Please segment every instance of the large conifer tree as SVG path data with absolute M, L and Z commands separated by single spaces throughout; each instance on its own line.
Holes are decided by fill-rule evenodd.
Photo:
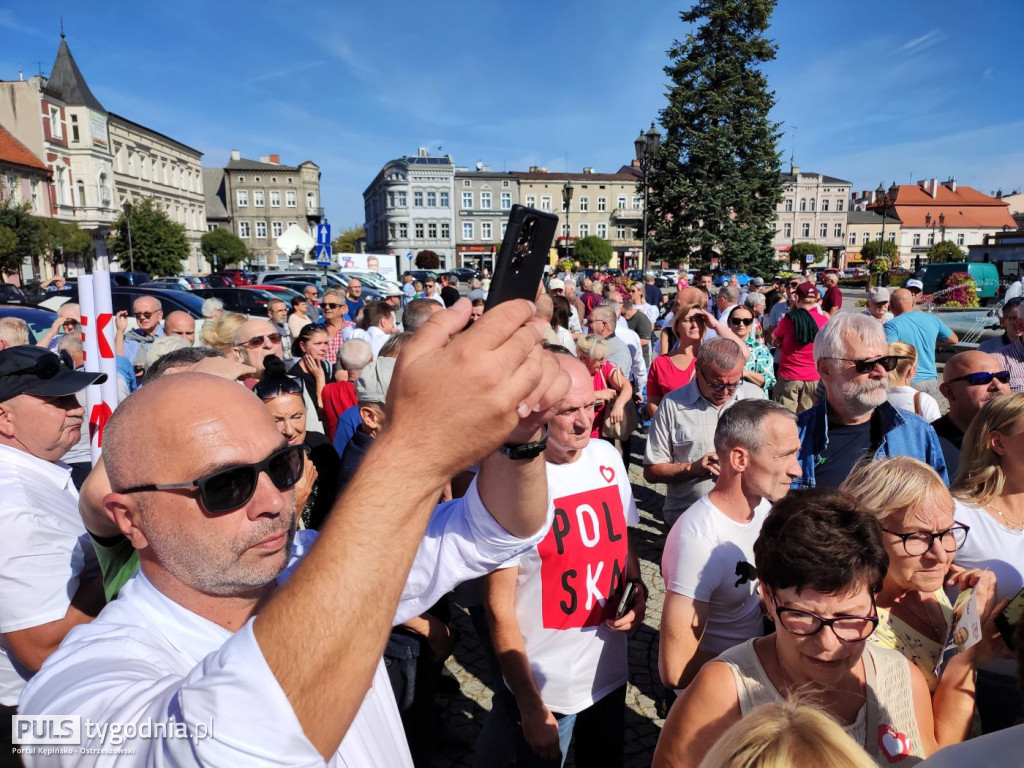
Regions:
M 774 210 L 782 195 L 779 154 L 776 147 L 778 125 L 768 118 L 774 99 L 760 65 L 775 58 L 776 45 L 764 35 L 776 0 L 698 0 L 691 9 L 680 14 L 682 22 L 700 25 L 681 42 L 676 41 L 668 53 L 672 62 L 664 68 L 672 83 L 667 104 L 659 119 L 666 133 L 651 175 L 650 212 L 653 223 L 652 256 L 676 264 L 688 258 L 691 266 L 707 266 L 714 255 L 720 256 L 720 266 L 768 275 L 776 269 L 772 239 L 774 232 Z

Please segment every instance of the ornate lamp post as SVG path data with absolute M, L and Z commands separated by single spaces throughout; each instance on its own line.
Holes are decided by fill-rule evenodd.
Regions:
M 898 191 L 898 186 L 894 181 L 887 192 L 881 183 L 876 191 L 876 206 L 881 206 L 882 210 L 882 219 L 881 237 L 880 256 L 884 258 L 885 232 L 886 218 L 890 208 L 894 205 Z M 897 247 L 897 259 L 899 254 Z
M 134 272 L 131 226 L 131 216 L 133 207 L 131 202 L 125 202 L 123 205 L 123 210 L 126 217 L 128 239 L 129 247 L 130 267 L 130 271 Z
M 565 233 L 565 253 L 567 258 L 571 258 L 571 227 L 569 221 L 569 217 L 574 190 L 571 180 L 567 180 L 562 190 L 563 204 L 566 216 Z
M 640 270 L 644 271 L 646 267 L 647 255 L 646 249 L 647 245 L 648 229 L 647 221 L 649 189 L 648 184 L 648 175 L 653 165 L 655 157 L 660 146 L 661 134 L 656 130 L 652 120 L 650 129 L 646 134 L 641 130 L 639 136 L 634 142 L 636 159 L 638 160 L 642 174 L 644 193 L 643 226 L 642 233 L 642 248 L 639 263 Z

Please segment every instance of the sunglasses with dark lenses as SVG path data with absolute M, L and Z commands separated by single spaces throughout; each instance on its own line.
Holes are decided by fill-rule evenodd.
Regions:
M 854 363 L 855 370 L 859 374 L 870 373 L 877 366 L 881 366 L 885 372 L 890 372 L 895 369 L 900 360 L 906 359 L 905 356 L 888 355 L 872 359 L 862 360 L 858 360 L 843 358 L 836 359 Z
M 60 373 L 62 362 L 61 357 L 54 353 L 49 352 L 36 359 L 33 365 L 28 367 L 13 371 L 5 375 L 9 376 L 18 375 L 33 375 L 40 379 L 52 379 Z
M 343 304 L 332 302 L 327 302 L 325 301 L 321 303 L 321 308 L 333 310 L 341 307 Z
M 796 288 L 798 287 L 800 283 L 796 282 L 792 282 L 788 283 L 788 288 Z
M 121 493 L 176 490 L 197 488 L 200 502 L 205 510 L 212 515 L 229 512 L 243 506 L 250 501 L 255 492 L 260 474 L 265 472 L 278 490 L 286 490 L 294 486 L 302 476 L 304 464 L 304 446 L 300 444 L 279 449 L 260 462 L 232 466 L 212 473 L 191 482 L 141 485 L 124 489 Z
M 729 321 L 731 325 L 741 326 L 750 326 L 753 322 L 753 318 L 732 318 L 731 316 Z
M 271 400 L 283 393 L 287 394 L 298 395 L 302 394 L 303 388 L 301 380 L 290 376 L 283 376 L 264 379 L 255 385 L 254 391 L 261 400 Z
M 265 339 L 269 339 L 272 344 L 281 343 L 282 335 L 276 332 L 270 334 L 254 336 L 244 342 L 237 344 L 238 347 L 247 347 L 250 349 L 256 349 L 263 346 Z
M 949 383 L 960 381 L 965 381 L 971 386 L 975 386 L 988 385 L 995 379 L 1004 384 L 1010 383 L 1010 373 L 1006 370 L 995 372 L 978 372 L 967 374 L 951 379 Z
M 161 310 L 150 312 L 134 312 L 133 314 L 136 319 L 144 319 L 148 320 Z

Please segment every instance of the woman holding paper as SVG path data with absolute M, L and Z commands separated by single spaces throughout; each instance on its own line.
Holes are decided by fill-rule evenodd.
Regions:
M 1005 649 L 994 624 L 996 583 L 994 573 L 983 570 L 966 570 L 953 564 L 954 556 L 968 539 L 969 527 L 954 520 L 954 502 L 938 474 L 927 464 L 909 457 L 901 456 L 883 460 L 866 462 L 858 466 L 839 489 L 855 494 L 879 521 L 889 562 L 876 602 L 880 625 L 868 641 L 875 645 L 898 651 L 923 672 L 932 696 L 936 742 L 941 746 L 964 740 L 970 733 L 975 707 L 975 674 L 978 664 L 999 655 Z M 966 627 L 971 646 L 944 661 L 944 648 L 956 646 L 950 637 L 958 622 L 961 629 Z M 943 589 L 945 585 L 960 593 L 970 590 L 955 612 Z M 968 610 L 968 601 L 974 602 L 974 610 Z

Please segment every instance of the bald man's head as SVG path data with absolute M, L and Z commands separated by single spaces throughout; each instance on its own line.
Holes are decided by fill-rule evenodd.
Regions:
M 190 344 L 194 344 L 195 338 L 195 321 L 193 317 L 184 311 L 175 310 L 166 315 L 164 326 L 164 333 L 168 336 L 179 336 L 187 340 Z
M 905 288 L 901 288 L 892 292 L 890 296 L 890 310 L 895 317 L 911 310 L 914 306 L 914 297 L 912 292 Z
M 675 303 L 675 307 L 681 307 L 690 304 L 702 304 L 706 302 L 706 295 L 699 287 L 693 286 L 689 286 L 677 292 Z
M 1005 375 L 1004 367 L 998 358 L 988 353 L 972 350 L 955 354 L 946 362 L 943 372 L 943 382 L 940 386 L 940 390 L 949 403 L 949 417 L 958 428 L 965 431 L 981 407 L 990 400 L 999 395 L 1010 391 L 1008 383 L 1000 381 L 990 374 Z

